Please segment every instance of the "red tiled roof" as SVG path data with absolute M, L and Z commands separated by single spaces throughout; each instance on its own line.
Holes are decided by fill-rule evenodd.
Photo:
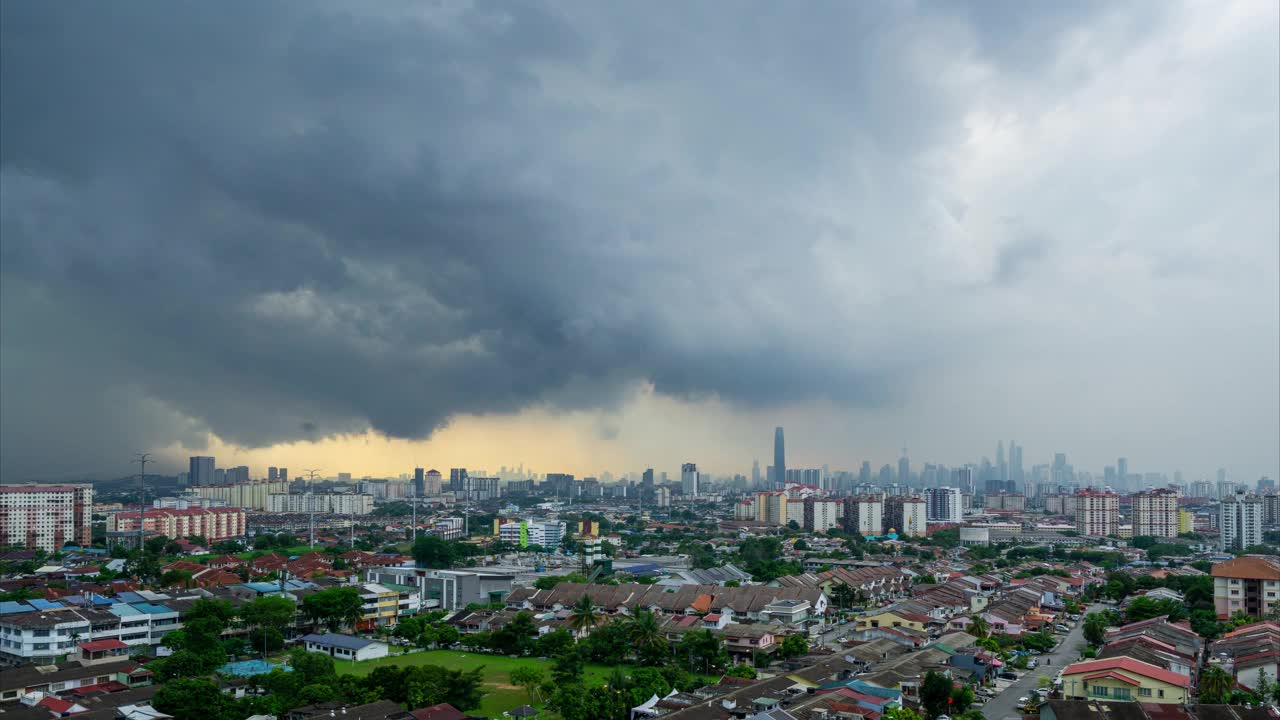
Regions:
M 1271 559 L 1261 556 L 1246 555 L 1221 563 L 1215 564 L 1211 570 L 1211 575 L 1215 577 L 1274 580 L 1280 580 L 1280 565 Z
M 129 646 L 118 639 L 106 639 L 79 643 L 78 647 L 87 652 L 98 652 L 119 649 L 127 649 Z
M 1112 679 L 1136 686 L 1140 684 L 1138 681 L 1132 679 L 1114 672 L 1100 672 L 1085 677 L 1083 680 Z
M 46 708 L 55 713 L 60 715 L 74 707 L 74 703 L 51 696 L 46 696 L 37 704 Z
M 447 703 L 439 704 L 414 710 L 408 713 L 417 720 L 465 720 L 465 715 L 453 706 Z
M 1128 657 L 1115 657 L 1098 660 L 1075 663 L 1064 669 L 1063 676 L 1092 673 L 1113 670 L 1121 670 L 1164 682 L 1180 687 L 1186 688 L 1190 687 L 1190 678 L 1186 676 Z

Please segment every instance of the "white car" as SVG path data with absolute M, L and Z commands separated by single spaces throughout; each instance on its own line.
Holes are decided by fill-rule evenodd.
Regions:
M 1025 697 L 1020 697 L 1018 700 L 1018 705 L 1020 706 L 1024 706 L 1029 702 L 1029 698 L 1024 696 Z

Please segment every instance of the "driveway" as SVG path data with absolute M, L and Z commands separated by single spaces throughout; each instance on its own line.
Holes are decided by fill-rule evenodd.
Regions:
M 1053 677 L 1065 666 L 1078 659 L 1085 642 L 1083 638 L 1083 616 L 1053 651 L 1034 658 L 1040 662 L 1034 670 L 1014 670 L 1021 676 L 1011 683 L 985 705 L 978 709 L 990 720 L 1005 720 L 1009 718 L 1019 718 L 1023 715 L 1016 705 L 1019 697 L 1032 697 L 1038 686 L 1038 678 L 1043 675 Z M 1101 604 L 1088 607 L 1086 613 L 1102 609 Z M 1052 660 L 1049 665 L 1044 664 L 1046 659 Z M 1005 681 L 1000 681 L 998 685 L 1006 685 Z

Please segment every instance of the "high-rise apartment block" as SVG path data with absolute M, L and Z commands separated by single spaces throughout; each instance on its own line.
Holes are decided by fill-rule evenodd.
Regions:
M 1256 495 L 1246 494 L 1241 490 L 1223 499 L 1220 505 L 1220 540 L 1222 550 L 1243 549 L 1262 544 L 1265 507 L 1263 500 Z
M 699 475 L 696 463 L 683 463 L 681 471 L 681 489 L 683 494 L 687 496 L 695 496 L 699 494 Z
M 925 489 L 925 498 L 927 509 L 927 521 L 943 523 L 960 523 L 963 519 L 962 493 L 960 489 L 953 487 L 943 487 Z
M 1087 489 L 1076 492 L 1076 529 L 1081 535 L 1094 536 L 1112 536 L 1118 533 L 1118 525 L 1119 497 L 1113 493 Z
M 149 509 L 144 512 L 143 527 L 145 533 L 175 539 L 198 535 L 213 543 L 228 539 L 244 537 L 246 529 L 246 512 L 240 508 L 189 508 L 185 509 Z M 129 533 L 137 533 L 139 516 L 137 510 L 109 514 L 107 525 L 108 536 L 123 536 L 128 537 Z
M 442 473 L 433 468 L 425 473 L 424 488 L 424 495 L 429 497 L 440 495 L 442 491 L 443 479 Z
M 812 532 L 825 532 L 838 526 L 839 503 L 833 500 L 828 500 L 811 497 L 803 500 L 803 529 Z
M 884 524 L 889 531 L 905 537 L 924 537 L 927 533 L 927 512 L 926 501 L 921 497 L 897 496 L 892 496 L 887 498 L 884 505 L 885 511 Z
M 194 486 L 215 484 L 215 458 L 211 456 L 193 456 L 189 458 L 189 465 L 188 480 L 189 484 Z
M 1159 489 L 1132 495 L 1133 532 L 1134 536 L 1177 537 L 1179 530 L 1178 501 L 1178 492 L 1168 489 Z
M 788 497 L 786 491 L 779 490 L 755 493 L 756 507 L 754 517 L 755 521 L 777 525 L 785 525 L 788 517 Z
M 884 503 L 882 496 L 878 495 L 864 495 L 843 499 L 844 511 L 843 522 L 846 532 L 859 534 L 865 537 L 883 535 Z
M 92 532 L 93 486 L 86 484 L 43 485 L 39 484 L 0 485 L 0 548 L 14 546 L 56 552 L 68 543 L 87 547 L 91 544 Z

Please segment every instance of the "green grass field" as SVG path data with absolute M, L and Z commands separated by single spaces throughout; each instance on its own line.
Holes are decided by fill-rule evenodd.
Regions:
M 513 658 L 505 656 L 446 650 L 431 650 L 399 655 L 357 663 L 347 662 L 336 662 L 338 673 L 365 675 L 382 665 L 410 666 L 431 664 L 466 671 L 483 666 L 485 695 L 480 706 L 475 712 L 492 717 L 500 717 L 501 713 L 525 704 L 533 704 L 524 689 L 510 685 L 509 672 L 519 667 L 535 667 L 550 676 L 552 661 L 533 658 Z M 611 669 L 607 666 L 588 664 L 584 670 L 589 684 L 601 684 Z M 554 718 L 554 714 L 546 713 L 543 718 Z

